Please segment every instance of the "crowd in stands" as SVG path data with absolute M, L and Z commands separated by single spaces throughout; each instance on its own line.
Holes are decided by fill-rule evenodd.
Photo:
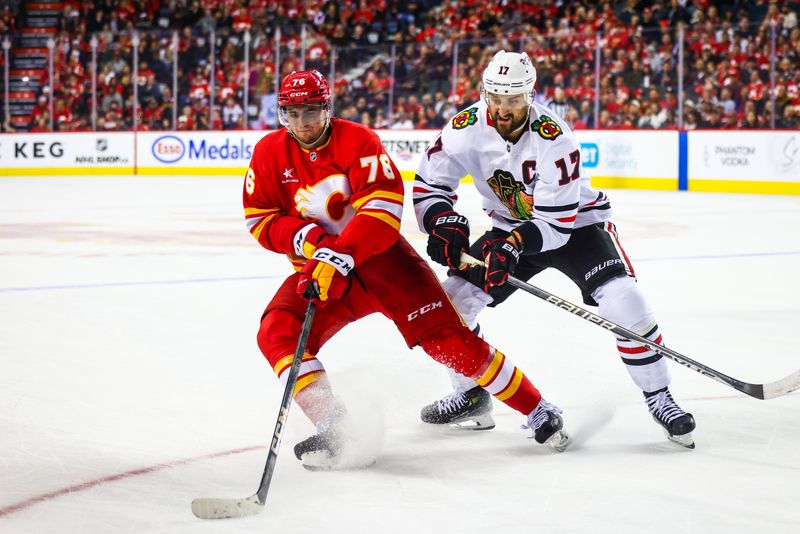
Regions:
M 455 112 L 479 98 L 481 69 L 498 49 L 527 51 L 538 71 L 537 98 L 576 128 L 770 128 L 800 128 L 800 3 L 771 0 L 630 0 L 622 2 L 498 0 L 162 0 L 147 2 L 128 0 L 65 0 L 55 40 L 55 72 L 32 111 L 30 131 L 49 131 L 49 87 L 54 89 L 54 130 L 79 131 L 92 129 L 92 77 L 97 84 L 97 130 L 131 129 L 135 83 L 139 130 L 276 128 L 275 79 L 303 66 L 333 75 L 336 115 L 377 128 L 440 128 Z M 678 27 L 683 28 L 683 101 L 679 112 Z M 0 30 L 11 32 L 16 27 L 12 7 L 0 8 Z M 97 74 L 91 68 L 93 36 L 97 44 Z M 134 70 L 133 35 L 138 34 L 138 64 Z M 247 70 L 244 63 L 245 32 L 250 36 Z M 173 34 L 178 36 L 177 63 L 172 48 Z M 596 81 L 596 50 L 599 38 L 599 77 Z M 774 60 L 774 85 L 770 84 L 771 56 Z M 173 75 L 177 74 L 177 94 L 173 90 Z M 595 123 L 595 98 L 600 104 Z

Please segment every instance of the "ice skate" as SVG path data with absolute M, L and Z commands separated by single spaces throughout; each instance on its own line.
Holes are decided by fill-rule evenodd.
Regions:
M 294 448 L 295 455 L 302 463 L 304 468 L 314 471 L 335 469 L 341 463 L 343 444 L 343 425 L 346 411 L 340 404 L 331 409 L 330 413 L 316 425 L 317 433 L 296 444 Z
M 421 412 L 422 421 L 429 424 L 442 425 L 451 425 L 458 428 L 473 430 L 488 430 L 495 427 L 495 422 L 491 414 L 492 408 L 491 394 L 478 386 L 464 392 L 455 392 L 423 408 Z
M 339 464 L 341 457 L 342 441 L 339 433 L 334 430 L 327 430 L 313 435 L 306 439 L 296 444 L 294 448 L 295 455 L 302 463 L 304 468 L 313 471 L 334 469 Z
M 562 410 L 542 399 L 533 411 L 528 415 L 528 424 L 523 426 L 523 428 L 530 428 L 533 432 L 533 438 L 538 443 L 547 445 L 558 452 L 562 452 L 567 448 L 570 438 L 566 431 L 563 430 L 563 420 L 561 416 Z
M 695 427 L 695 422 L 692 415 L 682 410 L 673 399 L 667 387 L 654 392 L 644 392 L 645 399 L 649 410 L 654 419 L 664 430 L 669 440 L 690 449 L 696 447 L 691 433 Z

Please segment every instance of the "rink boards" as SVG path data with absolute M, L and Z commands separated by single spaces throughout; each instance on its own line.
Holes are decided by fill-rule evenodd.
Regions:
M 582 164 L 596 187 L 636 189 L 785 194 L 800 194 L 800 133 L 793 131 L 722 131 L 580 130 L 575 133 L 580 143 Z M 260 131 L 227 131 L 223 132 L 112 132 L 11 134 L 0 135 L 0 176 L 119 175 L 244 175 L 255 145 L 266 132 Z M 433 130 L 377 130 L 384 146 L 402 172 L 405 179 L 411 179 L 428 144 L 438 133 Z

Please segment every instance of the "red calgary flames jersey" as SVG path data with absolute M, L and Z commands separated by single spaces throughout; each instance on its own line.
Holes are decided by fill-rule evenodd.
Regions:
M 256 144 L 244 184 L 243 201 L 247 227 L 260 244 L 269 250 L 287 254 L 297 267 L 306 260 L 296 254 L 293 239 L 300 229 L 314 222 L 331 234 L 338 235 L 336 247 L 352 255 L 357 266 L 372 255 L 388 249 L 398 238 L 402 214 L 404 189 L 400 173 L 384 149 L 377 134 L 362 125 L 334 117 L 331 122 L 332 132 L 327 143 L 313 150 L 304 150 L 285 129 L 268 134 Z

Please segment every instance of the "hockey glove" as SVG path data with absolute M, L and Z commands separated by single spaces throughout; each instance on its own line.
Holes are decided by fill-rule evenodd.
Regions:
M 315 223 L 310 223 L 298 230 L 294 236 L 293 241 L 294 252 L 298 257 L 311 259 L 317 248 L 330 246 L 335 238 Z
M 522 249 L 521 239 L 518 233 L 512 232 L 506 239 L 496 239 L 490 242 L 485 243 L 483 248 L 484 260 L 486 267 L 486 276 L 484 286 L 484 291 L 489 293 L 490 288 L 503 285 L 506 281 L 509 275 L 513 275 L 516 269 Z
M 460 269 L 461 264 L 460 257 L 462 252 L 469 251 L 469 223 L 467 218 L 453 211 L 447 211 L 433 218 L 429 223 L 429 234 L 427 246 L 427 253 L 435 262 L 456 270 Z
M 351 255 L 333 250 L 329 248 L 317 248 L 311 259 L 307 262 L 301 271 L 297 287 L 297 292 L 304 295 L 309 284 L 313 283 L 317 285 L 320 300 L 324 302 L 342 297 L 349 288 L 350 282 L 349 274 L 354 269 L 354 261 Z

